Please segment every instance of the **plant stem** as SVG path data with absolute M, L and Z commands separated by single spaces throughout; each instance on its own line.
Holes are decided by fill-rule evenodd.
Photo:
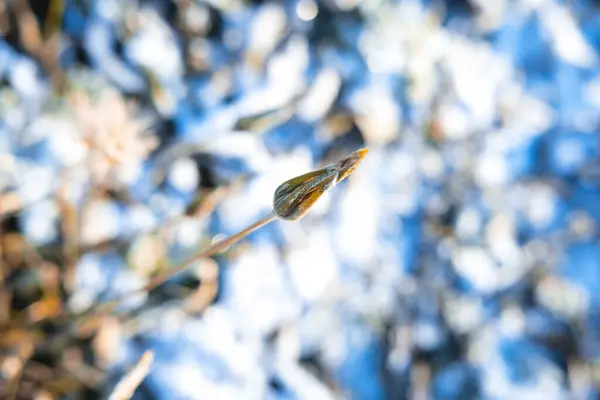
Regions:
M 200 253 L 194 255 L 177 266 L 154 278 L 141 289 L 136 292 L 144 292 L 152 290 L 176 274 L 184 270 L 193 262 L 203 258 L 209 257 L 224 250 L 244 237 L 265 225 L 275 220 L 277 217 L 271 213 L 238 233 L 233 235 L 214 244 L 210 247 Z
M 212 256 L 224 250 L 253 232 L 278 218 L 272 211 L 271 213 L 239 232 L 214 244 L 207 249 L 192 256 L 178 265 L 160 274 L 152 279 L 145 285 L 139 289 L 124 294 L 112 300 L 94 306 L 80 314 L 72 316 L 76 319 L 79 319 L 96 314 L 110 313 L 119 306 L 120 303 L 128 298 L 145 292 L 149 292 L 169 279 L 189 267 L 189 265 L 195 261 Z

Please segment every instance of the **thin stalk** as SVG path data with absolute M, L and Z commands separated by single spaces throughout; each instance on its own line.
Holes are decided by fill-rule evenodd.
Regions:
M 210 247 L 202 252 L 194 255 L 177 266 L 154 278 L 141 289 L 137 291 L 138 293 L 152 290 L 178 273 L 184 270 L 192 263 L 201 259 L 209 257 L 224 250 L 251 233 L 273 221 L 278 217 L 272 213 L 268 215 L 249 226 L 238 233 L 233 235 L 214 244 Z
M 273 221 L 278 218 L 275 214 L 272 213 L 262 218 L 241 231 L 212 245 L 207 249 L 190 257 L 176 266 L 151 279 L 146 285 L 136 290 L 124 294 L 112 300 L 93 307 L 82 314 L 76 317 L 80 318 L 97 313 L 108 313 L 113 311 L 122 302 L 128 298 L 139 294 L 149 292 L 177 274 L 188 268 L 190 264 L 201 259 L 212 256 L 226 249 L 251 233 Z

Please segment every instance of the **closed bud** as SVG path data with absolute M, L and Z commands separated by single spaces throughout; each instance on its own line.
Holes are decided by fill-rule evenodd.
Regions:
M 283 183 L 276 189 L 274 197 L 273 206 L 275 214 L 281 219 L 295 221 L 300 219 L 307 213 L 310 208 L 322 195 L 326 191 L 347 177 L 356 167 L 364 157 L 369 149 L 361 149 L 353 153 L 341 160 L 335 163 L 318 170 L 293 178 Z

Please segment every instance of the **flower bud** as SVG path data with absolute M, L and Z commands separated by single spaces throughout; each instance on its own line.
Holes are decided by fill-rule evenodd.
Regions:
M 295 221 L 300 219 L 307 213 L 310 208 L 321 196 L 326 191 L 347 177 L 356 167 L 364 157 L 369 149 L 361 149 L 351 154 L 338 162 L 325 167 L 291 179 L 281 184 L 276 190 L 274 195 L 273 206 L 275 214 L 281 219 Z

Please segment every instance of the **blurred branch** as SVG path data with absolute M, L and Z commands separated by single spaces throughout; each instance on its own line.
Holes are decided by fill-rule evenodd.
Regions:
M 0 0 L 0 34 L 4 36 L 5 36 L 9 33 L 11 26 L 6 0 Z
M 146 351 L 131 371 L 119 382 L 110 396 L 108 400 L 126 400 L 131 398 L 137 388 L 148 374 L 152 363 L 154 359 L 154 353 L 150 351 Z
M 67 187 L 68 171 L 58 195 L 58 202 L 61 213 L 61 227 L 63 238 L 62 254 L 64 263 L 64 268 L 63 273 L 64 277 L 63 282 L 65 289 L 70 293 L 73 289 L 73 285 L 76 265 L 79 258 L 78 244 L 79 232 L 79 221 L 80 217 L 77 208 L 69 202 L 66 195 Z
M 219 289 L 218 280 L 219 271 L 218 264 L 213 260 L 206 260 L 200 267 L 200 276 L 201 282 L 199 286 L 186 300 L 185 309 L 191 313 L 201 313 L 209 306 L 217 294 Z
M 21 379 L 27 364 L 35 349 L 26 336 L 20 343 L 16 344 L 18 353 L 16 355 L 7 357 L 3 360 L 0 366 L 0 370 L 6 378 L 5 386 L 4 390 L 0 390 L 0 395 L 9 400 L 17 398 Z
M 58 3 L 62 3 L 62 0 L 53 0 L 49 14 L 51 24 L 51 28 L 47 27 L 46 33 L 50 35 L 43 39 L 38 22 L 28 0 L 14 0 L 12 9 L 13 8 L 19 30 L 19 37 L 23 46 L 34 58 L 38 60 L 50 78 L 55 90 L 62 92 L 65 87 L 66 79 L 64 72 L 60 68 L 58 57 L 59 45 L 59 37 L 58 33 L 60 26 L 60 19 L 56 19 L 59 15 L 62 19 L 62 9 Z
M 58 33 L 60 29 L 62 21 L 65 3 L 65 0 L 51 0 L 49 9 L 46 16 L 45 30 L 44 35 L 46 39 L 47 39 Z

